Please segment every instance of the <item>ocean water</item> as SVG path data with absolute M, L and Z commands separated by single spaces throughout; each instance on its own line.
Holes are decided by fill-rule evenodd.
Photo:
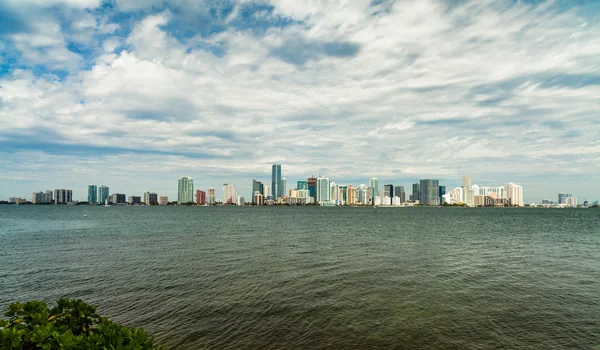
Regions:
M 600 345 L 600 210 L 416 208 L 167 207 L 7 206 L 0 206 L 0 308 L 3 312 L 11 302 L 37 299 L 52 302 L 60 297 L 80 298 L 99 306 L 100 313 L 131 326 L 142 327 L 155 334 L 159 342 L 173 349 L 595 349 Z

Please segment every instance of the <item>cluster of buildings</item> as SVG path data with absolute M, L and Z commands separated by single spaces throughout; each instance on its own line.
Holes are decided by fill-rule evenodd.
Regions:
M 463 176 L 463 185 L 449 190 L 436 179 L 422 179 L 412 185 L 411 192 L 408 196 L 404 187 L 385 183 L 381 189 L 378 178 L 371 178 L 367 184 L 351 185 L 339 184 L 327 177 L 319 176 L 297 181 L 295 187 L 288 189 L 286 178 L 282 176 L 282 164 L 272 164 L 270 184 L 253 179 L 250 199 L 239 195 L 235 185 L 228 183 L 222 185 L 221 199 L 216 199 L 214 187 L 206 190 L 194 189 L 193 177 L 185 176 L 178 178 L 177 204 L 194 205 L 306 205 L 333 206 L 403 206 L 424 205 L 428 206 L 459 205 L 474 207 L 524 206 L 522 186 L 511 182 L 503 186 L 482 186 L 472 183 L 470 176 Z M 154 192 L 147 191 L 141 196 L 127 196 L 121 193 L 111 193 L 107 185 L 88 185 L 87 204 L 122 205 L 166 205 L 170 203 L 167 196 L 159 196 Z M 55 189 L 55 191 L 33 192 L 31 204 L 73 204 L 73 194 L 71 189 Z M 571 194 L 560 192 L 557 201 L 543 200 L 540 205 L 544 207 L 567 207 L 588 206 L 587 202 L 578 206 L 577 198 Z M 22 198 L 10 198 L 8 203 L 23 204 L 28 202 Z

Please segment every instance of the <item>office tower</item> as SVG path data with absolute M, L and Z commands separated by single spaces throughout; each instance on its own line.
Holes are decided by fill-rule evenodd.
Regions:
M 384 185 L 384 193 L 383 198 L 387 197 L 388 199 L 387 198 L 384 202 L 384 204 L 392 204 L 391 202 L 393 197 L 395 196 L 394 190 L 394 186 L 391 184 L 386 184 L 388 185 Z M 389 201 L 389 203 L 386 203 L 386 201 Z
M 209 188 L 208 191 L 207 198 L 207 202 L 210 206 L 211 205 L 215 204 L 215 199 L 216 201 L 215 194 L 215 189 L 213 188 Z
M 506 190 L 507 198 L 509 202 L 510 205 L 515 206 L 524 206 L 523 197 L 523 189 L 522 187 L 511 182 L 506 185 Z
M 307 179 L 307 189 L 308 187 L 310 197 L 316 198 L 316 194 L 317 178 L 312 177 Z
M 126 202 L 126 196 L 125 194 L 115 193 L 110 196 L 109 202 L 115 204 L 125 204 Z
M 357 188 L 351 185 L 350 184 L 347 188 L 347 195 L 346 193 L 347 203 L 349 205 L 356 205 L 357 199 Z
M 271 197 L 270 187 L 269 186 L 265 184 L 264 186 L 263 184 L 263 190 L 262 194 L 263 194 L 265 200 L 266 200 L 270 197 Z
M 371 178 L 370 181 L 370 186 L 372 194 L 371 193 L 371 198 L 373 198 L 379 195 L 378 179 L 376 178 Z
M 88 185 L 88 203 L 96 203 L 98 202 L 97 191 L 97 186 L 95 185 Z
M 272 177 L 271 192 L 274 200 L 277 200 L 277 198 L 282 197 L 283 193 L 282 190 L 282 186 L 281 165 L 279 164 L 273 164 L 272 167 Z
M 281 194 L 280 197 L 281 197 L 285 196 L 287 191 L 286 190 L 286 178 L 282 178 L 281 181 L 281 191 L 280 189 Z
M 338 192 L 337 190 L 338 188 L 335 182 L 331 181 L 330 182 L 330 192 L 329 190 L 330 195 L 329 202 L 334 203 L 332 204 L 337 204 L 337 198 Z
M 158 197 L 158 205 L 165 206 L 168 204 L 168 196 L 162 196 Z
M 419 183 L 415 183 L 413 184 L 412 185 L 412 194 L 410 197 L 411 201 L 417 202 L 415 201 L 420 201 L 420 185 Z
M 360 184 L 357 188 L 357 203 L 365 205 L 368 204 L 368 200 L 367 189 L 366 185 L 362 184 Z
M 331 197 L 330 192 L 330 182 L 328 178 L 319 176 L 317 179 L 316 184 L 316 202 L 319 203 L 327 203 L 329 202 Z
M 253 196 L 252 197 L 252 203 L 255 204 L 256 204 L 254 195 L 256 192 L 263 193 L 263 186 L 261 182 L 254 179 L 253 178 L 252 187 L 252 192 Z
M 54 192 L 55 204 L 66 204 L 72 202 L 72 190 L 68 189 L 55 189 Z
M 187 176 L 179 177 L 178 184 L 178 198 L 177 202 L 180 204 L 185 203 L 193 203 L 194 201 L 193 197 L 194 193 L 193 179 Z
M 307 190 L 308 188 L 308 182 L 306 181 L 297 181 L 297 190 Z
M 558 204 L 566 204 L 566 199 L 573 196 L 572 194 L 564 193 L 560 192 L 562 193 L 558 193 Z
M 206 203 L 206 192 L 200 190 L 196 190 L 196 204 L 199 205 L 205 205 Z
M 127 202 L 132 205 L 135 204 L 140 204 L 141 202 L 141 197 L 139 196 L 129 196 Z
M 98 198 L 98 203 L 103 204 L 104 204 L 109 197 L 110 196 L 109 187 L 104 185 L 102 185 L 98 187 L 98 193 L 97 200 Z
M 157 194 L 152 192 L 146 191 L 144 194 L 143 203 L 145 203 L 147 205 L 154 205 L 158 204 L 158 196 Z
M 400 202 L 403 203 L 406 201 L 406 197 L 404 187 L 402 186 L 396 186 L 394 190 L 395 197 L 396 196 L 400 198 Z
M 466 175 L 464 176 L 463 177 L 463 192 L 464 198 L 463 202 L 467 205 L 470 206 L 474 206 L 474 193 L 471 178 L 471 176 Z
M 373 203 L 374 198 L 373 195 L 373 189 L 370 187 L 368 187 L 367 190 L 367 204 L 372 205 Z
M 446 186 L 439 186 L 439 196 L 440 204 L 444 203 L 443 202 L 443 197 L 446 193 Z
M 424 179 L 420 181 L 419 187 L 420 191 L 419 198 L 420 204 L 434 206 L 440 205 L 439 192 L 439 181 L 430 179 Z
M 338 204 L 341 205 L 345 205 L 347 202 L 347 196 L 348 186 L 344 185 L 339 185 L 338 188 L 338 196 L 337 194 Z
M 223 184 L 223 196 L 222 198 L 223 204 L 236 204 L 237 197 L 235 185 L 231 184 Z

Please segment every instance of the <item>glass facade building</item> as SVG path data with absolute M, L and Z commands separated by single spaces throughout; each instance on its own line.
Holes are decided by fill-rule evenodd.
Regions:
M 420 189 L 420 204 L 434 206 L 440 206 L 439 189 L 439 180 L 425 179 L 420 181 L 419 185 Z
M 110 195 L 109 191 L 109 187 L 104 185 L 100 185 L 102 186 L 98 187 L 98 203 L 104 204 L 109 197 Z
M 186 203 L 194 202 L 193 179 L 189 177 L 184 176 L 179 178 L 178 183 L 178 200 L 177 200 L 179 204 Z
M 97 186 L 95 185 L 88 185 L 88 203 L 97 203 L 98 201 L 97 190 Z
M 281 169 L 281 165 L 279 164 L 273 164 L 272 167 L 272 178 L 271 193 L 273 197 L 275 200 L 278 198 L 283 196 Z

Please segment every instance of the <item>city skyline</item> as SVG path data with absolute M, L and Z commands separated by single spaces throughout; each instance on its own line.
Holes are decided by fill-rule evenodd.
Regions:
M 29 196 L 30 192 L 69 186 L 77 200 L 86 200 L 87 184 L 107 184 L 113 192 L 140 195 L 149 189 L 175 200 L 178 195 L 171 181 L 185 175 L 195 179 L 195 187 L 221 189 L 223 183 L 237 184 L 237 191 L 250 200 L 252 178 L 274 188 L 267 172 L 272 163 L 285 165 L 281 172 L 289 189 L 298 181 L 321 174 L 340 184 L 362 184 L 376 177 L 380 184 L 403 185 L 408 196 L 412 185 L 423 179 L 437 179 L 449 189 L 461 186 L 460 177 L 467 172 L 483 187 L 514 182 L 524 186 L 526 203 L 556 198 L 556 192 L 574 193 L 580 201 L 600 198 L 598 97 L 600 41 L 600 1 L 463 0 L 307 2 L 263 1 L 211 1 L 5 0 L 0 5 L 0 198 Z

